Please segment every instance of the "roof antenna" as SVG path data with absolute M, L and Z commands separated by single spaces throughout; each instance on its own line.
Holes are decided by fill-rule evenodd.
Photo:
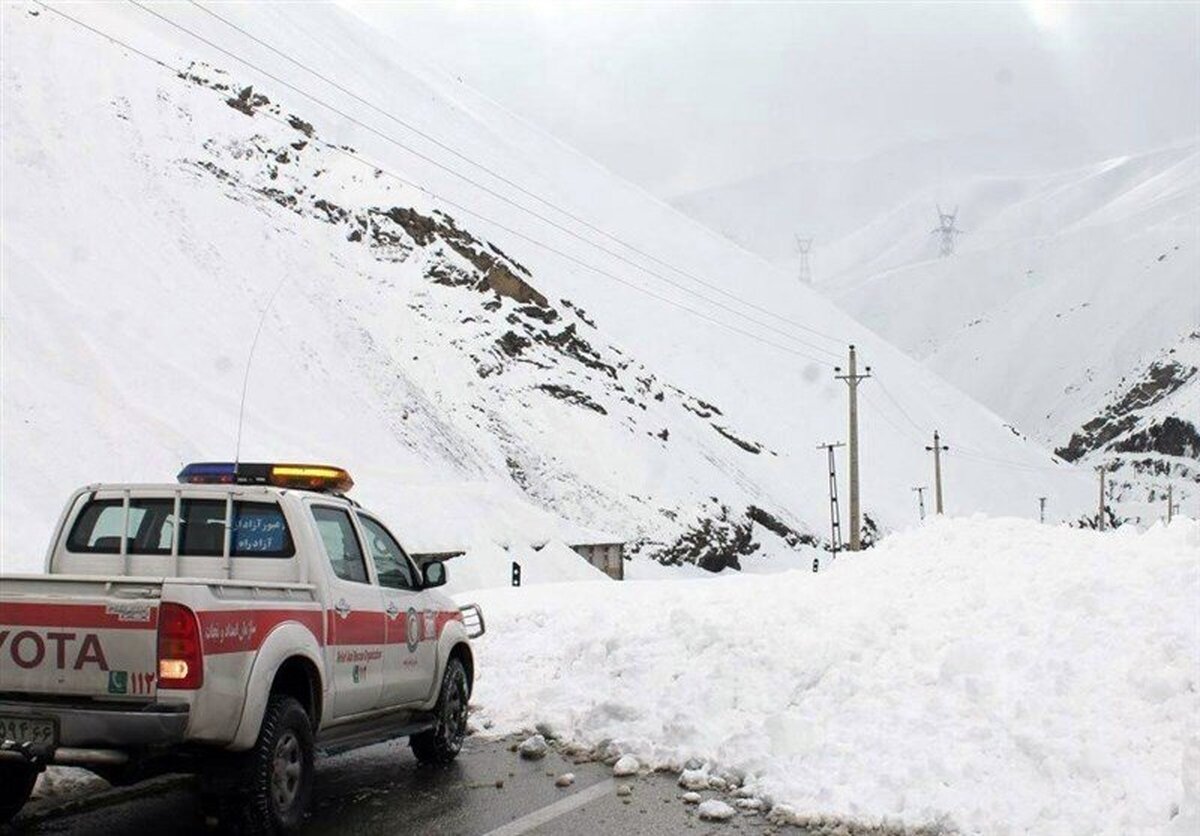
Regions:
M 239 406 L 234 462 L 234 472 L 236 477 L 240 460 L 240 448 L 242 437 L 244 411 L 252 362 L 256 348 L 268 314 L 287 277 L 286 271 L 277 284 L 262 311 L 250 346 L 246 362 Z

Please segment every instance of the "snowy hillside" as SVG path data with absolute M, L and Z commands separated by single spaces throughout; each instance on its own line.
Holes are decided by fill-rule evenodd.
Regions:
M 813 269 L 817 285 L 848 311 L 1043 443 L 1060 447 L 1109 404 L 1110 392 L 1196 329 L 1200 313 L 1200 146 L 1190 143 L 1053 174 L 1013 176 L 971 174 L 938 179 L 924 153 L 864 162 L 862 172 L 847 164 L 830 171 L 854 190 L 865 177 L 880 184 L 853 207 L 853 216 L 814 244 Z M 957 205 L 960 234 L 953 257 L 938 258 L 935 207 L 939 203 L 948 211 Z M 727 188 L 728 206 L 746 206 L 763 191 L 761 183 Z M 757 210 L 726 221 L 737 229 L 754 227 L 759 217 L 775 214 L 774 204 L 764 201 Z M 786 252 L 792 229 L 776 229 L 773 246 L 782 266 L 795 267 L 794 254 Z M 803 179 L 772 185 L 773 192 L 803 201 Z M 720 211 L 701 195 L 680 203 L 701 215 Z M 824 191 L 813 194 L 813 207 L 824 207 Z
M 249 378 L 241 458 L 331 460 L 355 474 L 359 500 L 403 520 L 434 497 L 408 485 L 442 486 L 470 516 L 436 545 L 519 537 L 531 519 L 529 539 L 566 538 L 584 526 L 630 539 L 638 554 L 672 557 L 689 532 L 710 532 L 710 565 L 763 563 L 826 533 L 828 510 L 824 458 L 813 445 L 845 436 L 845 386 L 832 375 L 849 342 L 875 370 L 863 419 L 863 507 L 885 529 L 916 518 L 910 486 L 931 480 L 925 436 L 936 426 L 953 449 L 946 462 L 949 511 L 1032 514 L 1039 495 L 1052 495 L 1054 515 L 1071 520 L 1091 509 L 1091 480 L 1038 445 L 1014 436 L 998 418 L 823 299 L 436 71 L 417 63 L 335 6 L 221 6 L 219 12 L 268 44 L 337 80 L 334 88 L 194 6 L 79 5 L 61 8 L 97 33 L 32 4 L 3 6 L 3 410 L 0 526 L 5 570 L 34 568 L 66 492 L 91 480 L 169 480 L 184 461 L 232 457 L 246 355 L 267 310 Z

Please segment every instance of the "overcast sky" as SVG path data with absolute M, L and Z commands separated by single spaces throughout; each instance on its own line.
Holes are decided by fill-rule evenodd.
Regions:
M 392 4 L 352 2 L 351 7 L 366 20 L 445 67 L 479 90 L 625 176 L 665 197 L 734 180 L 802 158 L 859 158 L 906 140 L 1004 136 L 1039 159 L 1051 148 L 1059 159 L 1085 163 L 1100 157 L 1154 147 L 1200 134 L 1200 3 L 1123 3 L 1064 5 L 1041 2 L 912 4 L 484 3 Z

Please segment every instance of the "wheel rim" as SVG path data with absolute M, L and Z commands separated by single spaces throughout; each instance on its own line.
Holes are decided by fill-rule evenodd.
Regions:
M 289 810 L 299 794 L 304 768 L 301 745 L 296 735 L 290 730 L 284 732 L 276 742 L 272 766 L 271 791 L 277 807 L 281 812 Z
M 461 745 L 465 732 L 468 708 L 464 685 L 461 677 L 455 677 L 450 681 L 443 708 L 441 720 L 441 729 L 443 741 L 447 744 L 455 748 Z

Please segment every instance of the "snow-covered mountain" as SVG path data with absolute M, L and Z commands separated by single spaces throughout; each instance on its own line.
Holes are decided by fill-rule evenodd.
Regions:
M 953 160 L 949 166 L 934 165 L 930 147 L 907 148 L 856 165 L 841 163 L 823 168 L 828 183 L 809 176 L 764 178 L 679 201 L 682 207 L 724 229 L 795 273 L 792 233 L 807 228 L 786 221 L 793 205 L 812 197 L 808 212 L 820 212 L 829 201 L 840 211 L 826 236 L 817 235 L 812 254 L 815 283 L 844 309 L 1043 443 L 1066 449 L 1074 435 L 1121 396 L 1118 390 L 1196 329 L 1200 321 L 1200 145 L 1192 142 L 1060 172 L 1015 176 L 975 173 L 943 178 L 946 168 L 963 169 L 971 161 Z M 937 204 L 948 211 L 958 207 L 956 249 L 952 257 L 938 258 Z M 1195 430 L 1194 413 L 1178 412 L 1173 416 Z M 1183 478 L 1179 488 L 1195 495 L 1193 455 L 1192 479 Z
M 182 462 L 233 456 L 248 350 L 258 341 L 248 378 L 240 453 L 243 460 L 330 460 L 351 469 L 360 500 L 397 519 L 445 519 L 444 547 L 474 538 L 570 539 L 583 527 L 629 539 L 637 554 L 725 563 L 792 554 L 827 529 L 826 462 L 816 443 L 844 437 L 846 393 L 833 371 L 850 342 L 874 368 L 862 421 L 864 507 L 874 524 L 890 529 L 917 517 L 910 487 L 931 479 L 925 434 L 936 426 L 953 449 L 946 459 L 948 511 L 1033 514 L 1037 496 L 1051 494 L 1055 516 L 1072 520 L 1091 508 L 1091 481 L 847 315 L 823 297 L 518 119 L 434 68 L 423 65 L 335 6 L 215 6 L 259 43 L 195 6 L 71 5 L 60 8 L 80 23 L 32 4 L 3 7 L 3 363 L 0 529 L 5 570 L 34 567 L 66 492 L 87 481 L 170 479 Z M 470 519 L 415 513 L 449 492 Z M 295 58 L 338 83 L 321 81 L 284 56 Z M 689 550 L 703 531 L 704 554 Z

